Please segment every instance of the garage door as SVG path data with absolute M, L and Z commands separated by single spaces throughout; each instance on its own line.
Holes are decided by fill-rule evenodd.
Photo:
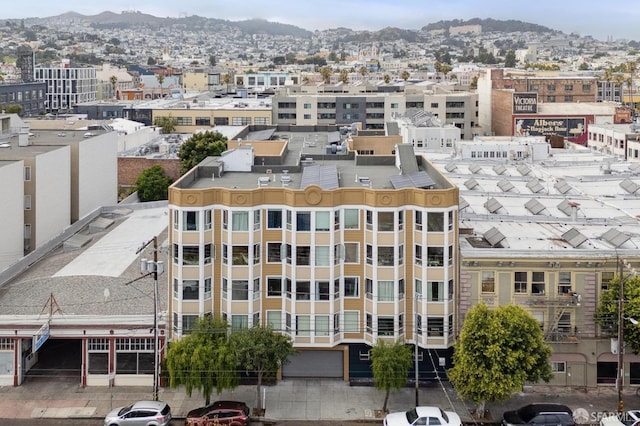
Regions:
M 301 351 L 289 357 L 289 362 L 283 366 L 283 377 L 293 378 L 298 377 L 312 378 L 317 377 L 343 378 L 343 351 Z

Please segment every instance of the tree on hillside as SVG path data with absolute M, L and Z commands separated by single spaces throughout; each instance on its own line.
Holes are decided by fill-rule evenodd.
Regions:
M 138 197 L 140 201 L 145 202 L 149 201 L 166 200 L 168 199 L 168 188 L 172 182 L 172 179 L 166 175 L 163 169 L 160 165 L 157 164 L 143 171 L 138 177 L 136 183 L 136 189 L 138 192 Z
M 539 322 L 529 313 L 517 305 L 505 305 L 491 311 L 485 303 L 479 303 L 469 310 L 464 321 L 459 339 L 454 347 L 453 366 L 448 372 L 449 378 L 459 394 L 477 404 L 476 416 L 485 417 L 485 402 L 502 402 L 520 390 L 526 382 L 550 381 L 552 375 L 549 360 L 551 349 L 545 342 Z
M 168 134 L 172 133 L 175 129 L 177 125 L 177 119 L 171 115 L 165 116 L 156 117 L 153 122 L 154 126 L 159 127 L 163 134 Z
M 227 138 L 218 132 L 208 131 L 195 134 L 181 144 L 179 152 L 179 157 L 181 161 L 181 174 L 185 173 L 209 156 L 218 156 L 227 149 Z
M 385 397 L 382 410 L 387 413 L 387 405 L 391 389 L 399 390 L 406 385 L 409 370 L 412 364 L 413 356 L 413 352 L 410 346 L 405 345 L 404 342 L 398 341 L 392 344 L 387 343 L 383 340 L 379 339 L 377 344 L 371 351 L 372 370 L 373 374 L 375 387 L 385 391 Z
M 265 374 L 275 374 L 281 366 L 288 362 L 288 357 L 295 352 L 290 336 L 274 332 L 271 327 L 267 327 L 256 325 L 251 328 L 235 331 L 231 335 L 231 343 L 239 364 L 243 368 L 249 373 L 255 373 L 257 378 L 256 395 L 256 408 L 262 411 L 261 392 L 261 387 Z
M 616 275 L 609 283 L 608 289 L 603 292 L 598 306 L 596 312 L 595 318 L 603 333 L 613 336 L 617 336 L 618 324 L 618 317 L 620 286 L 620 277 Z M 640 277 L 632 276 L 624 279 L 623 285 L 624 289 L 623 296 L 623 310 L 625 318 L 632 318 L 636 320 L 640 320 Z M 632 321 L 626 320 L 623 323 L 624 343 L 636 354 L 640 353 L 640 326 L 632 324 Z
M 228 341 L 228 324 L 224 320 L 205 316 L 195 322 L 193 330 L 179 340 L 171 343 L 166 356 L 166 364 L 169 375 L 169 384 L 172 389 L 184 385 L 187 395 L 191 397 L 193 390 L 198 390 L 205 398 L 205 404 L 209 406 L 214 387 L 218 395 L 224 390 L 233 390 L 239 385 L 239 375 L 237 369 L 236 357 Z

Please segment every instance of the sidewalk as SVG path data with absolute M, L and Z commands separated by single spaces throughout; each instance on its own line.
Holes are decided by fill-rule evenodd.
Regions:
M 320 420 L 381 422 L 375 412 L 383 407 L 384 393 L 369 386 L 352 386 L 342 380 L 318 379 L 283 380 L 274 386 L 263 386 L 266 411 L 264 419 L 268 421 Z M 69 418 L 74 417 L 102 419 L 113 408 L 125 405 L 137 400 L 152 398 L 152 389 L 137 387 L 80 387 L 77 383 L 54 378 L 37 378 L 28 380 L 24 385 L 17 387 L 0 387 L 0 418 Z M 517 408 L 531 402 L 561 402 L 574 409 L 582 408 L 595 417 L 596 412 L 615 411 L 617 407 L 617 394 L 613 388 L 604 388 L 590 392 L 540 391 L 520 393 L 502 404 L 486 404 L 494 421 L 499 421 L 504 411 Z M 464 420 L 470 420 L 469 412 L 473 405 L 461 400 L 449 384 L 419 389 L 419 405 L 435 405 L 458 412 Z M 183 418 L 189 410 L 204 405 L 204 399 L 198 392 L 188 397 L 183 389 L 160 388 L 159 398 L 171 406 L 174 418 Z M 404 411 L 415 405 L 415 388 L 404 388 L 399 391 L 392 391 L 388 403 L 389 412 Z M 212 400 L 227 399 L 245 401 L 251 408 L 256 406 L 256 387 L 242 385 L 233 391 L 211 396 Z M 624 395 L 625 409 L 639 408 L 640 399 L 630 392 Z

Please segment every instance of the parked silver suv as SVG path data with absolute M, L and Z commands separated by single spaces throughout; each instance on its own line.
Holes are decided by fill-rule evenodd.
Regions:
M 131 405 L 114 409 L 104 418 L 104 426 L 166 426 L 170 424 L 171 418 L 171 410 L 167 403 L 160 401 L 138 401 Z

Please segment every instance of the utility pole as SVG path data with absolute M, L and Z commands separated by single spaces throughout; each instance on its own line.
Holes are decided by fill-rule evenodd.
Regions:
M 623 356 L 624 346 L 623 323 L 624 319 L 623 310 L 624 288 L 624 283 L 622 261 L 618 259 L 619 279 L 618 313 L 618 361 L 617 359 L 618 366 L 617 383 L 618 405 L 617 410 L 620 415 L 624 409 L 624 404 L 622 396 L 623 383 L 624 379 L 624 361 Z
M 159 366 L 160 362 L 159 355 L 158 312 L 158 274 L 163 272 L 163 262 L 158 262 L 158 256 L 157 237 L 153 237 L 151 240 L 144 244 L 137 250 L 136 254 L 138 254 L 153 242 L 153 261 L 149 261 L 145 258 L 141 259 L 141 272 L 146 274 L 139 278 L 140 279 L 153 274 L 154 284 L 154 294 L 153 298 L 154 302 L 153 315 L 154 354 L 153 394 L 153 400 L 158 401 L 159 385 Z
M 415 407 L 419 406 L 419 376 L 418 347 L 418 338 L 419 336 L 417 327 L 418 325 L 417 319 L 418 319 L 417 311 L 418 303 L 418 295 L 415 289 L 415 284 L 414 286 L 414 359 L 415 381 Z

